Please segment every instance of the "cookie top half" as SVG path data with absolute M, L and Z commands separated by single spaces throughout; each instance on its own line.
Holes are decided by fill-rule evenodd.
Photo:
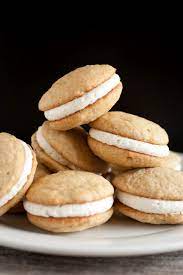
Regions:
M 20 140 L 15 137 L 14 136 L 7 133 L 0 133 L 0 198 L 4 196 L 6 193 L 10 191 L 12 187 L 18 180 L 19 179 L 22 172 L 25 160 L 24 149 L 24 148 Z
M 124 137 L 153 144 L 162 145 L 168 144 L 169 139 L 167 134 L 165 130 L 157 124 L 153 122 L 138 116 L 130 114 L 123 112 L 119 112 L 115 111 L 117 112 L 109 112 L 105 114 L 93 122 L 89 123 L 92 128 Z
M 39 179 L 33 183 L 28 192 L 26 196 L 26 199 L 31 202 L 44 205 L 53 205 L 72 204 L 76 204 L 89 202 L 102 199 L 113 195 L 114 190 L 111 184 L 105 179 L 101 176 L 89 172 L 77 171 L 63 171 L 55 174 L 52 174 Z
M 42 97 L 39 102 L 39 108 L 42 112 L 59 106 L 73 100 L 74 99 L 82 96 L 89 91 L 94 88 L 101 84 L 107 80 L 115 73 L 116 69 L 111 66 L 106 64 L 107 65 L 88 65 L 74 70 L 65 75 L 56 81 L 46 93 Z
M 118 189 L 123 192 L 130 193 L 130 194 L 147 198 L 165 200 L 183 200 L 183 172 L 173 170 L 173 169 L 166 168 L 160 167 L 152 168 L 138 169 L 125 172 L 114 178 L 113 185 Z

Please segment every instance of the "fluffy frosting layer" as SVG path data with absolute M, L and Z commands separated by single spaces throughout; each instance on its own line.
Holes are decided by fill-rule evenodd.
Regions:
M 25 156 L 25 160 L 23 169 L 20 177 L 18 181 L 11 189 L 6 195 L 1 198 L 0 199 L 0 207 L 4 205 L 10 200 L 15 197 L 17 193 L 21 190 L 26 183 L 27 181 L 27 179 L 31 172 L 32 168 L 32 160 L 33 158 L 31 150 L 28 145 L 24 142 L 20 140 L 24 148 Z
M 68 116 L 77 112 L 94 103 L 99 99 L 103 97 L 108 93 L 120 83 L 120 77 L 116 74 L 115 73 L 112 77 L 97 87 L 93 89 L 84 95 L 69 102 L 53 109 L 48 110 L 44 112 L 46 118 L 50 121 L 58 120 Z
M 124 137 L 119 136 L 114 134 L 91 128 L 89 132 L 89 135 L 94 139 L 98 141 L 106 144 L 115 146 L 119 148 L 137 152 L 145 154 L 159 157 L 163 157 L 168 156 L 169 153 L 169 149 L 167 145 L 157 145 L 144 142 Z
M 62 155 L 58 154 L 54 148 L 50 145 L 44 137 L 42 133 L 42 126 L 40 126 L 37 131 L 36 134 L 36 139 L 39 145 L 46 153 L 48 155 L 53 159 L 59 163 L 72 169 L 80 170 L 77 168 L 71 163 L 62 157 Z
M 119 201 L 125 205 L 142 212 L 154 214 L 182 214 L 183 212 L 183 201 L 178 201 L 160 200 L 147 198 L 141 197 L 124 192 L 122 192 L 118 190 L 116 193 L 116 195 Z
M 113 203 L 113 196 L 111 196 L 104 199 L 96 201 L 80 204 L 70 204 L 54 206 L 49 206 L 33 203 L 27 200 L 24 201 L 24 207 L 27 212 L 33 215 L 44 217 L 53 217 L 57 218 L 74 217 L 79 217 L 95 215 L 95 214 L 102 213 L 108 210 L 112 207 Z

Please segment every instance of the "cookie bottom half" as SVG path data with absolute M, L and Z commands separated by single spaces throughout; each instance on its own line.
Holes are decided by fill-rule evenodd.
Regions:
M 103 213 L 97 214 L 92 216 L 84 217 L 79 217 L 59 218 L 55 218 L 49 217 L 49 218 L 37 216 L 27 213 L 27 216 L 30 222 L 36 226 L 42 229 L 53 232 L 57 233 L 66 232 L 73 232 L 80 231 L 94 227 L 102 224 L 108 221 L 111 217 L 113 213 L 113 209 L 112 208 L 107 211 Z
M 156 224 L 183 224 L 183 214 L 152 214 L 139 211 L 125 205 L 119 202 L 116 202 L 114 206 L 116 212 L 118 212 L 133 219 L 143 223 Z

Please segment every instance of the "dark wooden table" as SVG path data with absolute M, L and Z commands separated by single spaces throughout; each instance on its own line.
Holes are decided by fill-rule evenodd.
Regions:
M 0 247 L 0 274 L 7 275 L 15 274 L 19 275 L 23 274 L 34 275 L 32 274 L 38 275 L 47 274 L 51 275 L 58 274 L 70 274 L 74 275 L 83 274 L 83 275 L 88 274 L 127 274 L 131 275 L 136 274 L 146 275 L 151 274 L 167 274 L 183 274 L 183 252 L 170 253 L 152 256 L 139 257 L 95 258 L 87 258 L 65 257 L 53 256 L 30 253 L 15 250 L 6 248 Z

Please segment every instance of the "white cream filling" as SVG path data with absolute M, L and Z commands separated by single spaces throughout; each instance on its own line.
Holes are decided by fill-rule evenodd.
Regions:
M 24 207 L 27 212 L 33 215 L 44 217 L 67 218 L 65 217 L 80 217 L 89 216 L 105 212 L 111 208 L 113 204 L 113 196 L 111 196 L 104 199 L 96 201 L 80 204 L 70 204 L 54 206 L 43 205 L 39 204 L 33 203 L 27 200 L 24 201 Z
M 68 116 L 77 112 L 94 103 L 99 99 L 103 97 L 107 94 L 120 83 L 120 77 L 116 74 L 115 73 L 112 77 L 100 85 L 82 96 L 62 105 L 44 112 L 45 117 L 50 121 L 58 120 Z
M 119 201 L 125 205 L 142 212 L 154 214 L 183 214 L 183 201 L 175 201 L 163 200 L 153 199 L 141 197 L 117 190 L 117 197 Z
M 110 145 L 115 146 L 119 148 L 128 150 L 136 152 L 159 157 L 164 157 L 169 155 L 169 149 L 167 145 L 157 145 L 144 142 L 124 137 L 119 136 L 114 134 L 91 128 L 89 132 L 89 135 L 94 139 L 100 142 Z
M 23 188 L 27 181 L 27 179 L 31 172 L 32 168 L 32 158 L 33 158 L 31 150 L 28 145 L 24 142 L 20 140 L 24 148 L 25 156 L 25 160 L 22 172 L 20 177 L 16 184 L 14 184 L 14 185 L 8 193 L 1 198 L 0 199 L 0 207 L 4 205 L 13 198 L 14 198 L 19 191 Z
M 79 170 L 79 168 L 77 168 L 71 163 L 65 159 L 59 154 L 56 151 L 47 141 L 44 137 L 42 133 L 42 126 L 40 126 L 37 131 L 36 134 L 36 139 L 38 143 L 39 146 L 44 150 L 46 154 L 59 163 L 65 166 L 68 166 L 69 168 Z

